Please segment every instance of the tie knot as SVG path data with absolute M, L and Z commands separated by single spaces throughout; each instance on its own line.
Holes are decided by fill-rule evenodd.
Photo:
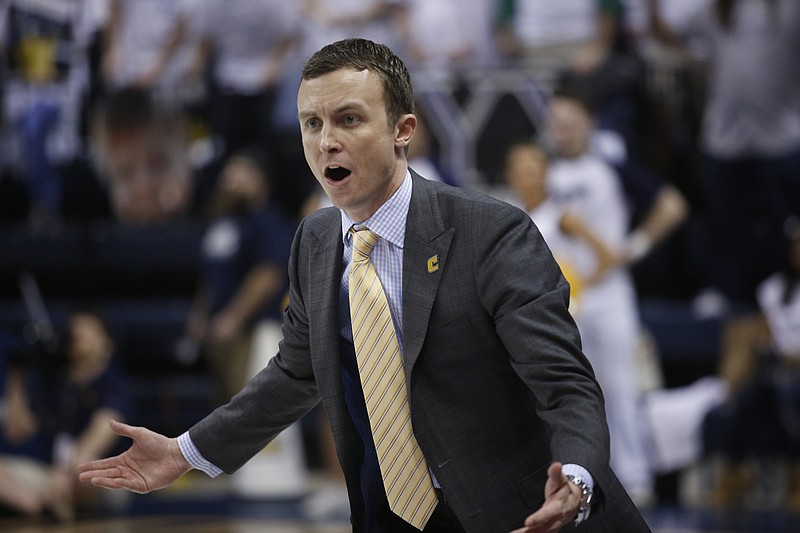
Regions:
M 353 261 L 364 261 L 368 260 L 373 249 L 379 237 L 376 233 L 365 227 L 357 229 L 355 227 L 350 230 L 352 235 L 353 249 Z

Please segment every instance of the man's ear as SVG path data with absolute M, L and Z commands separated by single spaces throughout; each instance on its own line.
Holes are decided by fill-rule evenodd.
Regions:
M 407 148 L 412 138 L 417 126 L 417 119 L 415 115 L 411 114 L 405 114 L 400 117 L 397 124 L 395 143 L 396 147 L 401 148 Z

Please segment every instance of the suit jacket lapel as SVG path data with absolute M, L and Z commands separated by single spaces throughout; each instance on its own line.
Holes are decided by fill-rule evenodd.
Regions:
M 326 403 L 333 401 L 342 404 L 338 407 L 344 409 L 341 379 L 341 370 L 339 308 L 339 293 L 342 270 L 343 247 L 341 233 L 340 212 L 336 209 L 331 209 L 329 216 L 315 219 L 315 224 L 308 229 L 319 243 L 311 248 L 309 254 L 309 270 L 310 280 L 306 305 L 310 329 L 311 352 L 316 378 L 321 390 L 332 386 L 334 394 L 322 396 Z
M 424 341 L 433 304 L 441 277 L 446 268 L 447 256 L 455 228 L 445 228 L 442 220 L 437 197 L 429 182 L 412 171 L 413 187 L 406 228 L 403 256 L 403 315 L 404 363 L 407 376 L 411 376 L 411 372 L 419 354 Z

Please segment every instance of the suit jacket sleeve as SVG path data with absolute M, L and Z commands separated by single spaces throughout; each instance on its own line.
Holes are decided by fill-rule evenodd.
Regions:
M 594 472 L 601 472 L 608 461 L 608 438 L 603 398 L 590 364 L 582 352 L 578 330 L 568 310 L 569 287 L 539 232 L 524 213 L 514 213 L 497 224 L 499 236 L 481 255 L 486 258 L 486 268 L 479 270 L 479 281 L 485 301 L 495 318 L 498 334 L 509 351 L 511 366 L 528 385 L 538 400 L 539 415 L 552 430 L 551 445 L 555 459 L 579 464 Z
M 229 474 L 235 471 L 262 449 L 284 429 L 300 418 L 318 403 L 319 396 L 311 364 L 308 333 L 308 320 L 304 301 L 299 290 L 297 260 L 303 237 L 303 227 L 302 223 L 295 236 L 289 265 L 290 289 L 290 304 L 285 314 L 282 328 L 283 338 L 279 345 L 278 354 L 227 404 L 218 408 L 190 429 L 189 434 L 193 442 L 205 459 Z

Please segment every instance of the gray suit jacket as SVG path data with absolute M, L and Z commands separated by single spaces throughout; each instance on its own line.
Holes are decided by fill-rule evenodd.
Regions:
M 415 435 L 451 507 L 469 533 L 505 532 L 521 526 L 525 518 L 542 504 L 547 466 L 554 460 L 582 465 L 592 473 L 599 492 L 591 517 L 580 530 L 620 533 L 650 531 L 609 467 L 609 446 L 602 394 L 588 362 L 581 351 L 578 332 L 567 309 L 569 288 L 535 225 L 524 212 L 479 193 L 425 180 L 413 173 L 413 188 L 404 245 L 403 299 L 404 359 Z M 190 437 L 205 458 L 226 472 L 234 472 L 281 431 L 311 409 L 321 399 L 330 422 L 350 493 L 354 531 L 360 531 L 361 498 L 358 480 L 362 445 L 347 411 L 342 388 L 338 304 L 343 254 L 339 210 L 331 208 L 316 212 L 303 221 L 294 240 L 289 268 L 291 289 L 279 353 L 228 405 L 221 407 L 190 429 Z

